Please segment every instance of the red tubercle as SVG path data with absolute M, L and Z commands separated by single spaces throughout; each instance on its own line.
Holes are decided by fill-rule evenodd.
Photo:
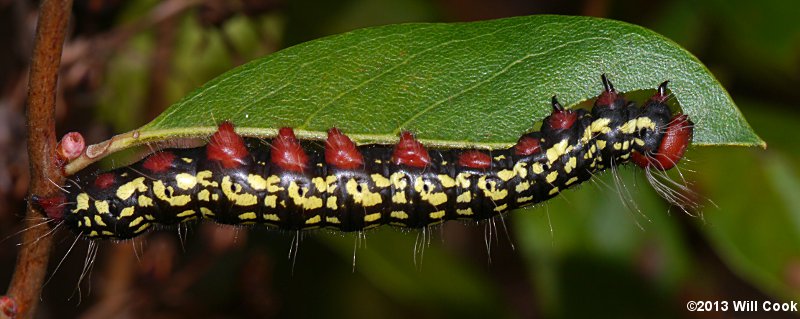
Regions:
M 644 169 L 648 167 L 660 170 L 668 170 L 674 167 L 683 156 L 692 139 L 693 133 L 693 124 L 686 115 L 681 114 L 675 116 L 670 122 L 659 146 L 658 150 L 647 156 L 637 152 L 632 153 L 632 161 Z
M 147 157 L 142 165 L 143 167 L 151 172 L 158 173 L 162 173 L 167 171 L 172 168 L 176 156 L 171 152 L 158 152 L 154 153 Z
M 616 91 L 612 83 L 608 79 L 604 73 L 601 76 L 602 83 L 603 81 L 604 91 L 600 95 L 597 100 L 595 104 L 605 106 L 614 106 L 614 102 L 616 101 L 619 95 Z
M 429 166 L 431 161 L 428 152 L 422 144 L 418 141 L 417 141 L 412 133 L 404 130 L 400 135 L 400 140 L 394 149 L 393 154 L 391 159 L 394 164 L 422 168 Z
M 575 111 L 565 109 L 557 100 L 556 96 L 553 96 L 551 101 L 553 110 L 551 114 L 547 120 L 547 125 L 551 128 L 555 130 L 562 130 L 571 128 L 577 118 L 577 113 L 573 112 Z
M 79 157 L 85 151 L 85 141 L 82 135 L 77 132 L 71 132 L 64 135 L 57 145 L 56 150 L 57 162 L 59 166 L 63 166 L 73 160 Z
M 246 164 L 246 158 L 249 154 L 242 137 L 235 132 L 233 124 L 227 121 L 223 121 L 219 126 L 217 131 L 211 136 L 210 141 L 206 147 L 206 155 L 209 160 L 218 161 L 225 169 L 235 168 Z
M 522 136 L 519 140 L 515 147 L 515 151 L 516 155 L 524 156 L 528 156 L 539 152 L 541 148 L 540 144 L 540 140 L 529 136 Z
M 669 81 L 664 81 L 658 86 L 656 94 L 655 94 L 649 99 L 652 101 L 659 103 L 664 103 L 668 100 L 669 96 L 666 92 Z
M 308 166 L 309 159 L 295 135 L 292 129 L 288 127 L 285 127 L 280 129 L 277 137 L 272 141 L 271 162 L 286 170 L 299 172 L 303 172 Z
M 618 93 L 614 92 L 605 91 L 601 93 L 596 102 L 596 105 L 609 106 L 613 106 L 617 98 L 618 98 Z
M 570 110 L 561 111 L 555 112 L 548 118 L 548 125 L 552 128 L 556 130 L 562 130 L 571 128 L 577 118 L 577 114 Z
M 469 150 L 459 155 L 458 163 L 460 166 L 478 169 L 486 169 L 491 167 L 492 160 L 490 156 L 483 152 L 476 150 Z
M 94 185 L 100 189 L 106 189 L 115 184 L 116 180 L 115 174 L 110 172 L 108 173 L 104 173 L 97 176 L 94 181 Z
M 64 194 L 60 194 L 52 197 L 41 197 L 34 195 L 30 198 L 34 205 L 44 212 L 47 217 L 57 222 L 63 220 L 64 216 L 66 198 Z
M 325 154 L 326 163 L 335 167 L 343 169 L 353 169 L 361 167 L 364 165 L 363 157 L 352 140 L 336 128 L 331 128 L 328 132 L 328 137 L 326 141 Z

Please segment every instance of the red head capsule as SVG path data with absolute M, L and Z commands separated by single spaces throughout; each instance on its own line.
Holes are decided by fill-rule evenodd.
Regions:
M 364 165 L 363 157 L 351 139 L 335 128 L 331 128 L 328 132 L 328 137 L 326 141 L 325 154 L 326 163 L 335 167 L 343 169 L 355 169 Z
M 407 131 L 403 131 L 400 136 L 400 140 L 393 150 L 392 161 L 394 164 L 422 168 L 430 164 L 430 158 L 428 152 L 420 142 L 416 140 L 413 134 Z
M 693 136 L 693 124 L 686 115 L 681 114 L 673 117 L 668 126 L 657 151 L 652 154 L 645 155 L 637 152 L 632 153 L 632 161 L 644 169 L 648 167 L 662 170 L 668 170 L 674 167 L 683 156 Z
M 34 195 L 31 198 L 33 205 L 43 211 L 47 217 L 52 219 L 57 222 L 63 220 L 64 216 L 65 207 L 66 199 L 65 195 L 61 194 L 52 197 L 41 197 Z
M 299 172 L 303 172 L 308 166 L 309 159 L 296 137 L 292 129 L 288 127 L 285 127 L 280 129 L 277 137 L 272 141 L 271 162 L 286 170 Z
M 207 159 L 220 162 L 224 168 L 235 168 L 245 164 L 249 153 L 241 136 L 235 133 L 233 125 L 229 122 L 225 121 L 220 124 L 217 131 L 211 136 L 209 144 L 206 147 Z

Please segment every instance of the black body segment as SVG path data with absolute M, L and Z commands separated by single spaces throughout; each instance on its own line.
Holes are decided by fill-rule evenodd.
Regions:
M 343 231 L 357 231 L 383 225 L 418 228 L 455 219 L 486 219 L 519 207 L 527 206 L 547 200 L 564 190 L 587 180 L 595 173 L 611 166 L 627 163 L 633 151 L 647 152 L 657 149 L 671 116 L 669 108 L 662 102 L 651 100 L 641 107 L 620 97 L 607 104 L 596 103 L 591 111 L 575 110 L 575 120 L 566 127 L 550 127 L 546 118 L 540 131 L 526 135 L 540 140 L 542 150 L 530 155 L 517 155 L 514 147 L 505 150 L 485 151 L 491 158 L 490 168 L 473 168 L 459 164 L 459 155 L 470 150 L 454 149 L 429 150 L 431 164 L 423 168 L 393 164 L 391 145 L 365 145 L 357 147 L 364 159 L 363 168 L 343 169 L 326 164 L 324 147 L 317 143 L 301 143 L 309 159 L 308 169 L 301 171 L 284 170 L 270 162 L 270 141 L 245 139 L 249 154 L 242 166 L 227 169 L 207 157 L 205 148 L 162 150 L 175 156 L 167 170 L 155 173 L 143 166 L 146 160 L 105 173 L 114 175 L 114 182 L 104 188 L 96 185 L 96 175 L 86 176 L 67 186 L 67 202 L 72 203 L 65 213 L 64 221 L 75 233 L 92 238 L 128 239 L 139 235 L 155 224 L 171 225 L 197 219 L 208 219 L 219 223 L 241 225 L 258 224 L 286 230 L 301 230 L 317 228 L 333 228 Z

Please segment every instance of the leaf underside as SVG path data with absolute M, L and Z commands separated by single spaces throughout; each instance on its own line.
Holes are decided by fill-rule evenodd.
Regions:
M 394 143 L 400 130 L 411 130 L 427 145 L 453 147 L 499 148 L 508 146 L 550 112 L 549 98 L 557 94 L 563 105 L 574 105 L 597 96 L 601 89 L 599 75 L 605 72 L 621 92 L 652 89 L 669 79 L 671 92 L 680 108 L 696 123 L 693 145 L 728 145 L 765 146 L 764 142 L 754 133 L 722 86 L 696 58 L 673 42 L 645 28 L 617 21 L 598 18 L 542 15 L 467 23 L 400 24 L 363 29 L 324 38 L 291 47 L 231 70 L 194 91 L 139 130 L 118 136 L 103 146 L 104 154 L 134 145 L 185 137 L 205 136 L 213 132 L 217 123 L 225 119 L 233 122 L 241 134 L 269 138 L 282 126 L 293 127 L 300 138 L 323 139 L 329 127 L 338 127 L 358 143 Z M 68 165 L 67 172 L 76 171 L 94 159 L 80 159 Z

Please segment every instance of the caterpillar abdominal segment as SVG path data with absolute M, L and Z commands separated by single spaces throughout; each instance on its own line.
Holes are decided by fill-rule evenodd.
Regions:
M 397 145 L 356 145 L 338 129 L 330 128 L 325 146 L 297 139 L 290 128 L 281 128 L 277 137 L 267 142 L 257 139 L 245 139 L 235 133 L 233 125 L 227 122 L 221 124 L 206 146 L 189 149 L 170 149 L 159 151 L 130 166 L 78 179 L 76 183 L 64 185 L 65 194 L 34 200 L 51 219 L 64 222 L 73 232 L 90 238 L 127 239 L 140 235 L 156 224 L 169 225 L 196 219 L 209 219 L 219 223 L 240 225 L 261 224 L 285 230 L 301 230 L 325 227 L 346 231 L 358 231 L 386 224 L 412 228 L 418 228 L 455 219 L 483 220 L 516 208 L 542 202 L 612 166 L 631 161 L 646 169 L 671 169 L 682 156 L 692 137 L 692 124 L 685 115 L 673 115 L 667 105 L 666 81 L 642 107 L 623 98 L 603 75 L 605 89 L 590 110 L 567 110 L 553 97 L 551 115 L 544 119 L 540 131 L 523 135 L 512 148 L 492 152 L 468 149 L 427 149 L 409 132 L 403 132 Z

